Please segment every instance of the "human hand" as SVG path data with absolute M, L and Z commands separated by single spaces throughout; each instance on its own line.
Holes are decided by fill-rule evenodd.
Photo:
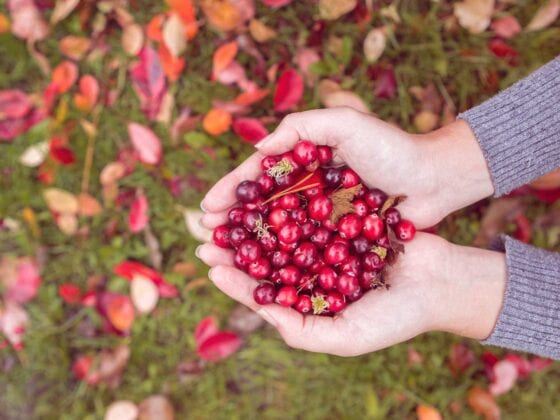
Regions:
M 404 194 L 408 198 L 398 206 L 404 218 L 412 220 L 419 229 L 433 226 L 449 213 L 491 194 L 493 189 L 487 167 L 479 147 L 468 125 L 462 121 L 458 121 L 442 129 L 427 135 L 413 135 L 369 115 L 347 108 L 332 108 L 298 113 L 288 115 L 271 135 L 258 145 L 258 151 L 232 172 L 220 180 L 209 192 L 201 204 L 207 213 L 201 221 L 206 227 L 213 229 L 227 220 L 227 210 L 236 203 L 235 188 L 243 180 L 254 179 L 261 173 L 260 160 L 266 155 L 275 155 L 292 149 L 299 139 L 307 139 L 319 144 L 330 145 L 333 149 L 335 162 L 344 162 L 359 174 L 369 187 L 377 187 L 390 194 Z
M 406 244 L 406 251 L 388 271 L 389 290 L 369 291 L 358 301 L 351 304 L 341 313 L 333 317 L 303 315 L 293 309 L 274 304 L 261 306 L 253 301 L 253 290 L 259 283 L 233 266 L 233 251 L 220 248 L 212 244 L 205 244 L 198 248 L 197 254 L 204 262 L 212 267 L 209 276 L 216 286 L 231 297 L 254 310 L 277 329 L 288 345 L 306 350 L 344 356 L 354 356 L 378 350 L 404 341 L 424 332 L 435 330 L 447 331 L 481 340 L 489 335 L 494 325 L 501 307 L 506 276 L 505 257 L 501 253 L 453 245 L 434 235 L 418 233 L 414 240 Z

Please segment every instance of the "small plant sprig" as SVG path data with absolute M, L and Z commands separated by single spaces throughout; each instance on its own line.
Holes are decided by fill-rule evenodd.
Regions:
M 294 169 L 290 162 L 286 159 L 281 159 L 277 164 L 269 168 L 266 173 L 270 176 L 276 179 L 280 178 L 291 173 Z
M 257 220 L 255 224 L 255 229 L 254 227 L 253 232 L 257 234 L 257 238 L 260 239 L 266 237 L 270 236 L 269 235 L 268 229 L 270 228 L 270 225 L 264 222 L 263 223 L 262 217 Z

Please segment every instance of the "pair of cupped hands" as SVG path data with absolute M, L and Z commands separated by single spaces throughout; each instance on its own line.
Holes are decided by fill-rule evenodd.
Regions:
M 484 339 L 492 332 L 502 304 L 506 273 L 504 254 L 496 252 L 454 245 L 435 235 L 418 232 L 413 240 L 405 244 L 405 251 L 388 273 L 389 290 L 372 291 L 334 317 L 304 316 L 295 310 L 274 304 L 261 306 L 254 302 L 252 295 L 256 281 L 233 266 L 233 252 L 208 243 L 197 248 L 197 256 L 212 267 L 208 276 L 224 293 L 254 310 L 275 327 L 290 347 L 344 356 L 353 356 L 378 350 L 402 342 L 427 331 L 441 330 L 476 339 Z M 407 195 L 407 199 L 398 206 L 403 217 L 414 222 L 418 229 L 432 227 L 447 215 L 492 194 L 494 190 L 482 152 L 469 126 L 462 119 L 429 134 L 410 134 L 373 116 L 347 108 L 332 108 L 291 114 L 285 117 L 276 130 L 256 145 L 257 151 L 237 168 L 219 181 L 208 193 L 200 205 L 205 212 L 201 223 L 210 230 L 226 222 L 228 210 L 236 203 L 235 190 L 240 181 L 256 179 L 261 172 L 260 161 L 265 155 L 275 155 L 291 150 L 300 139 L 308 139 L 317 144 L 332 146 L 335 162 L 344 162 L 359 174 L 369 187 L 377 187 L 391 194 Z

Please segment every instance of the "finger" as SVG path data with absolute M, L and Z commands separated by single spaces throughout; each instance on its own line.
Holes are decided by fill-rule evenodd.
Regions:
M 242 181 L 256 179 L 262 172 L 260 162 L 264 156 L 261 152 L 256 152 L 233 171 L 228 174 L 215 184 L 206 195 L 201 204 L 202 208 L 207 212 L 218 212 L 223 211 L 234 205 L 237 200 L 235 196 L 235 191 L 238 184 Z
M 207 213 L 203 215 L 200 221 L 203 226 L 208 229 L 214 229 L 219 226 L 228 223 L 228 211 L 224 211 L 215 213 Z
M 203 262 L 212 267 L 218 265 L 233 265 L 234 251 L 232 250 L 221 248 L 214 244 L 208 243 L 198 246 L 196 252 L 196 256 L 202 260 Z
M 276 304 L 260 305 L 253 301 L 253 291 L 258 284 L 247 275 L 231 266 L 218 265 L 210 271 L 209 276 L 218 288 L 232 298 L 254 310 L 268 322 L 277 328 L 279 332 L 289 346 L 315 352 L 325 352 L 333 354 L 344 354 L 345 340 L 340 340 L 341 332 L 336 330 L 344 327 L 345 321 L 341 319 L 337 323 L 334 318 L 315 316 L 304 316 L 293 309 L 283 307 Z
M 267 155 L 272 155 L 281 153 L 292 149 L 297 142 L 301 139 L 306 139 L 321 145 L 328 145 L 332 147 L 340 146 L 344 139 L 350 135 L 353 129 L 352 119 L 359 113 L 348 108 L 330 108 L 324 109 L 312 110 L 298 113 L 288 114 L 283 120 L 273 133 L 256 145 L 261 152 Z

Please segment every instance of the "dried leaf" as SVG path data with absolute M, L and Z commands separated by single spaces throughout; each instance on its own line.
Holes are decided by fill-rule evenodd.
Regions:
M 91 40 L 85 37 L 82 37 L 70 35 L 65 37 L 60 41 L 59 46 L 61 53 L 65 55 L 69 58 L 75 60 L 81 60 L 85 53 L 90 49 L 91 45 Z
M 231 114 L 224 110 L 220 109 L 214 108 L 207 113 L 204 118 L 202 124 L 205 131 L 212 135 L 219 135 L 224 133 L 228 131 L 232 123 L 232 119 Z
M 419 101 L 421 106 L 421 110 L 426 111 L 430 111 L 435 114 L 439 114 L 442 109 L 442 99 L 433 83 L 429 83 L 426 87 L 417 86 L 413 86 L 409 88 L 409 93 Z
M 120 383 L 123 372 L 127 365 L 130 355 L 130 349 L 125 345 L 120 345 L 112 350 L 105 350 L 101 352 L 99 359 L 99 366 L 95 373 L 99 381 L 107 384 L 109 388 L 113 389 L 117 388 Z
M 207 316 L 200 321 L 195 328 L 194 337 L 198 347 L 199 346 L 210 337 L 218 333 L 219 329 L 217 323 L 216 318 L 212 316 Z
M 2 13 L 0 13 L 0 34 L 7 33 L 10 29 L 10 22 L 7 16 Z
M 128 55 L 132 56 L 136 56 L 141 50 L 144 44 L 144 33 L 142 27 L 138 24 L 134 23 L 125 26 L 123 30 L 121 41 L 121 45 L 123 49 Z
M 517 50 L 511 46 L 507 44 L 504 40 L 497 38 L 488 41 L 488 47 L 490 50 L 496 57 L 506 59 L 504 60 L 513 65 L 517 64 L 518 55 L 519 55 Z
M 296 107 L 303 95 L 304 87 L 303 79 L 296 70 L 289 68 L 282 72 L 279 78 L 275 89 L 273 101 L 274 103 L 274 110 L 280 112 L 288 111 Z
M 518 21 L 514 16 L 508 15 L 492 21 L 491 26 L 492 31 L 497 35 L 503 38 L 509 39 L 513 37 L 521 32 L 521 26 Z
M 204 213 L 201 210 L 193 208 L 183 210 L 183 214 L 185 221 L 187 229 L 192 236 L 197 240 L 201 242 L 212 242 L 212 231 L 203 227 L 200 223 L 200 220 Z
M 475 386 L 469 390 L 468 395 L 468 405 L 472 408 L 474 412 L 482 416 L 487 420 L 498 420 L 501 418 L 500 409 L 493 397 L 489 392 Z
M 386 46 L 386 29 L 384 27 L 373 29 L 368 33 L 364 41 L 363 48 L 365 57 L 367 61 L 371 63 L 376 62 L 380 58 L 384 51 Z
M 132 301 L 139 313 L 146 314 L 152 312 L 157 305 L 159 298 L 159 293 L 155 284 L 149 279 L 141 275 L 135 275 L 132 280 L 130 292 Z
M 539 8 L 525 29 L 527 31 L 535 31 L 543 29 L 551 25 L 557 18 L 560 13 L 560 0 L 549 0 L 548 2 Z
M 353 10 L 357 4 L 357 0 L 319 0 L 319 12 L 322 19 L 330 20 L 334 20 Z
M 456 376 L 468 369 L 474 362 L 475 356 L 471 349 L 465 344 L 461 343 L 456 343 L 452 345 L 450 350 L 449 363 L 449 368 L 454 376 Z
M 67 92 L 76 82 L 78 75 L 78 70 L 77 65 L 70 61 L 64 61 L 53 69 L 52 77 L 52 81 L 55 86 L 58 93 L 61 94 Z
M 7 301 L 2 307 L 0 304 L 0 331 L 17 351 L 23 347 L 23 338 L 28 321 L 28 317 L 25 310 L 15 302 Z
M 79 214 L 82 216 L 92 217 L 100 214 L 103 210 L 99 202 L 96 198 L 91 195 L 87 193 L 82 193 L 78 195 Z
M 427 133 L 433 130 L 437 127 L 439 120 L 439 116 L 431 111 L 422 110 L 415 115 L 413 122 L 416 129 L 421 133 Z
M 152 47 L 143 47 L 139 54 L 139 61 L 131 67 L 130 73 L 133 87 L 141 102 L 141 109 L 150 119 L 154 119 L 159 112 L 162 100 L 166 91 L 164 71 L 160 61 L 160 57 Z
M 202 359 L 213 362 L 225 359 L 230 356 L 238 350 L 242 343 L 240 338 L 236 334 L 226 331 L 219 332 L 211 336 L 204 341 L 197 348 L 197 353 Z
M 77 214 L 79 210 L 79 205 L 78 200 L 76 196 L 68 192 L 61 189 L 55 188 L 49 188 L 43 191 L 43 196 L 50 210 L 57 213 Z
M 230 31 L 241 25 L 243 21 L 243 17 L 239 9 L 234 6 L 231 1 L 225 0 L 202 0 L 200 3 L 201 7 L 209 22 L 213 26 L 217 29 L 223 31 Z
M 137 262 L 129 260 L 120 263 L 113 268 L 113 273 L 130 281 L 137 275 L 141 275 L 151 280 L 157 286 L 160 297 L 165 298 L 170 298 L 175 297 L 179 294 L 177 288 L 166 280 L 159 272 L 151 268 Z
M 292 2 L 294 0 L 262 0 L 263 3 L 268 6 L 278 8 L 288 4 Z
M 51 24 L 54 25 L 64 19 L 75 9 L 79 2 L 79 0 L 56 0 L 56 2 L 50 21 Z
M 377 98 L 390 99 L 396 96 L 397 90 L 397 81 L 392 67 L 381 67 L 377 69 L 375 78 L 376 84 L 374 94 Z
M 5 300 L 10 302 L 23 303 L 27 302 L 35 297 L 41 284 L 41 279 L 37 262 L 29 257 L 13 258 L 3 256 L 0 260 L 0 284 Z
M 234 59 L 238 51 L 238 46 L 237 42 L 233 41 L 222 45 L 216 50 L 213 56 L 213 68 L 212 73 L 215 77 L 221 73 L 225 69 L 229 66 Z
M 23 165 L 29 167 L 37 167 L 43 163 L 45 159 L 49 152 L 49 143 L 46 141 L 44 141 L 27 147 L 20 157 L 19 162 Z
M 134 307 L 129 296 L 113 294 L 110 299 L 107 305 L 106 312 L 107 310 L 107 318 L 117 330 L 125 332 L 130 330 L 134 321 Z
M 495 396 L 503 394 L 507 392 L 512 389 L 516 382 L 518 377 L 518 372 L 517 368 L 515 364 L 508 360 L 502 360 L 493 365 L 493 380 L 489 387 L 490 393 Z
M 494 0 L 463 0 L 465 1 L 454 3 L 454 15 L 458 20 L 460 25 L 469 31 L 469 32 L 474 34 L 483 32 L 489 25 L 491 20 L 491 17 L 494 11 Z
M 234 331 L 242 335 L 249 335 L 265 324 L 264 319 L 254 311 L 243 305 L 238 305 L 228 317 L 228 327 Z
M 12 33 L 19 38 L 33 42 L 42 40 L 46 38 L 49 32 L 49 29 L 41 14 L 33 0 L 8 0 L 7 5 L 12 19 L 11 26 Z
M 235 98 L 234 103 L 238 105 L 247 106 L 251 105 L 260 101 L 266 97 L 270 92 L 266 89 L 259 89 L 255 90 L 242 93 Z
M 120 400 L 114 402 L 109 405 L 106 411 L 104 416 L 104 420 L 136 420 L 139 414 L 139 410 L 137 406 L 132 401 L 126 400 Z
M 122 178 L 126 173 L 126 168 L 124 164 L 120 162 L 110 162 L 103 168 L 100 174 L 100 183 L 104 186 L 112 185 Z
M 255 144 L 261 140 L 270 133 L 268 131 L 266 128 L 258 119 L 252 118 L 236 118 L 233 123 L 233 131 L 244 140 L 251 144 Z
M 416 408 L 416 414 L 418 418 L 418 420 L 443 420 L 443 418 L 439 411 L 434 407 L 429 405 L 419 404 Z
M 162 148 L 161 141 L 153 131 L 147 127 L 137 123 L 128 123 L 128 131 L 129 137 L 134 148 L 138 154 L 140 161 L 147 164 L 155 165 L 161 162 L 162 154 Z
M 344 106 L 349 107 L 361 112 L 368 113 L 370 112 L 369 108 L 363 99 L 353 92 L 345 90 L 339 90 L 323 95 L 322 100 L 323 105 L 328 108 L 333 107 L 339 107 Z
M 98 100 L 99 94 L 99 85 L 97 80 L 93 76 L 89 75 L 85 75 L 80 78 L 79 85 L 79 92 L 74 95 L 74 102 L 77 108 L 85 112 L 90 110 L 94 107 Z
M 168 399 L 162 395 L 153 395 L 142 401 L 138 406 L 139 410 L 138 420 L 174 420 L 174 408 Z
M 149 206 L 147 198 L 143 192 L 139 191 L 136 197 L 131 206 L 130 212 L 128 218 L 128 225 L 129 231 L 133 233 L 137 233 L 141 231 L 146 227 L 149 222 Z
M 180 17 L 173 12 L 163 25 L 162 36 L 164 42 L 167 48 L 174 57 L 180 56 L 185 50 L 187 45 L 186 30 Z
M 359 184 L 355 186 L 350 188 L 342 188 L 336 191 L 331 194 L 330 198 L 333 204 L 333 209 L 330 216 L 330 220 L 335 224 L 341 216 L 351 213 L 355 213 L 355 208 L 352 202 L 359 193 L 363 187 Z
M 276 32 L 271 28 L 265 25 L 262 21 L 257 19 L 252 19 L 249 25 L 249 30 L 251 35 L 254 40 L 260 43 L 264 43 L 271 40 L 276 36 Z

